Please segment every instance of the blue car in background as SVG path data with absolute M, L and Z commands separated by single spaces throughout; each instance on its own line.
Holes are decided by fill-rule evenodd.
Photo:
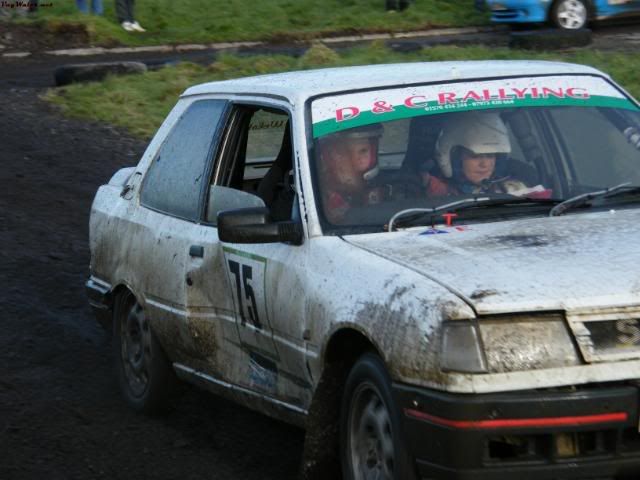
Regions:
M 640 15 L 640 0 L 486 0 L 486 4 L 490 11 L 492 21 L 498 23 L 530 23 L 549 22 L 561 29 L 577 29 L 585 27 L 588 21 L 631 15 Z

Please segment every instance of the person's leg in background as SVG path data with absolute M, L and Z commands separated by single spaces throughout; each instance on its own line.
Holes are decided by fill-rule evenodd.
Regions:
M 410 6 L 412 0 L 385 0 L 385 9 L 388 11 L 402 11 L 406 9 Z
M 146 30 L 135 20 L 134 11 L 134 6 L 135 0 L 128 0 L 129 13 L 130 19 L 131 17 L 132 26 L 133 30 L 139 32 L 145 32 Z
M 135 0 L 127 0 L 127 10 L 129 18 L 132 23 L 135 21 L 134 10 L 134 6 Z
M 133 31 L 133 28 L 131 27 L 133 19 L 129 15 L 129 4 L 128 0 L 115 0 L 115 5 L 117 20 L 126 31 Z
M 92 0 L 92 13 L 96 15 L 103 15 L 104 10 L 103 8 L 103 4 L 102 0 Z
M 138 32 L 142 32 L 146 31 L 138 22 L 134 20 L 134 0 L 116 0 L 116 12 L 118 20 L 123 28 L 127 31 L 132 32 L 136 31 Z
M 87 0 L 76 0 L 76 4 L 78 9 L 81 13 L 87 14 L 89 13 L 88 8 Z

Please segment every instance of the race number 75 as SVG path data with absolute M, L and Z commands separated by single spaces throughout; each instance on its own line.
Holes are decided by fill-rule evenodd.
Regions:
M 235 280 L 236 291 L 238 302 L 238 308 L 242 325 L 246 325 L 245 304 L 246 300 L 246 310 L 248 314 L 249 320 L 257 329 L 262 329 L 262 325 L 259 318 L 254 290 L 252 284 L 253 270 L 250 265 L 240 264 L 239 262 L 229 259 L 228 261 L 229 269 Z

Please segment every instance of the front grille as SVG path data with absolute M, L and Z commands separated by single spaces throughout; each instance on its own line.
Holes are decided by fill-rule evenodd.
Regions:
M 624 430 L 622 434 L 621 449 L 621 453 L 631 453 L 640 451 L 640 434 L 637 428 L 629 428 Z
M 612 430 L 569 432 L 553 433 L 555 434 L 494 436 L 485 438 L 485 454 L 484 463 L 488 466 L 495 466 L 499 464 L 525 462 L 535 464 L 555 463 L 559 461 L 574 460 L 603 457 L 612 457 L 620 455 L 640 454 L 640 435 L 635 427 L 623 430 Z
M 548 442 L 547 435 L 510 435 L 508 436 L 498 436 L 487 438 L 485 445 L 485 461 L 489 463 L 496 462 L 521 461 L 542 461 L 546 456 L 545 447 Z
M 640 307 L 621 307 L 608 309 L 566 312 L 566 317 L 586 363 L 616 361 L 623 360 L 640 359 Z

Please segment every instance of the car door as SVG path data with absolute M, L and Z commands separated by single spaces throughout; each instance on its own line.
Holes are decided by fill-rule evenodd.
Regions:
M 635 12 L 640 13 L 640 0 L 600 0 L 596 3 L 597 15 L 602 16 L 618 15 L 631 12 Z
M 140 206 L 132 213 L 133 234 L 129 250 L 130 263 L 136 266 L 131 283 L 143 292 L 146 310 L 150 318 L 151 325 L 171 359 L 190 364 L 201 356 L 198 345 L 193 342 L 186 299 L 191 280 L 185 274 L 185 266 L 190 263 L 194 250 L 190 247 L 199 242 L 199 222 L 202 216 L 201 208 L 207 185 L 207 176 L 218 141 L 220 125 L 227 109 L 227 102 L 220 100 L 186 100 L 187 105 L 157 151 L 145 173 L 140 190 Z
M 304 350 L 302 318 L 305 298 L 298 291 L 305 264 L 304 248 L 283 243 L 244 245 L 219 243 L 215 222 L 217 209 L 221 207 L 208 199 L 207 225 L 202 225 L 201 244 L 205 256 L 204 261 L 192 261 L 188 274 L 199 287 L 189 289 L 187 310 L 191 313 L 200 312 L 204 303 L 210 303 L 218 318 L 218 325 L 205 327 L 202 315 L 202 329 L 213 328 L 200 346 L 204 350 L 211 350 L 215 364 L 203 366 L 207 372 L 218 372 L 224 380 L 240 387 L 274 398 L 285 399 L 288 403 L 303 405 L 310 397 L 310 387 L 303 359 Z M 272 184 L 272 190 L 281 190 L 274 195 L 263 194 L 271 206 L 285 212 L 284 216 L 291 218 L 295 210 L 291 185 L 282 185 L 289 182 L 293 156 L 289 116 L 286 111 L 243 104 L 234 106 L 223 141 L 226 149 L 219 154 L 210 185 L 240 191 L 255 198 L 265 183 Z M 266 174 L 280 162 L 284 162 L 282 182 L 268 179 L 274 176 Z M 277 203 L 288 194 L 290 199 L 282 201 L 284 208 Z

